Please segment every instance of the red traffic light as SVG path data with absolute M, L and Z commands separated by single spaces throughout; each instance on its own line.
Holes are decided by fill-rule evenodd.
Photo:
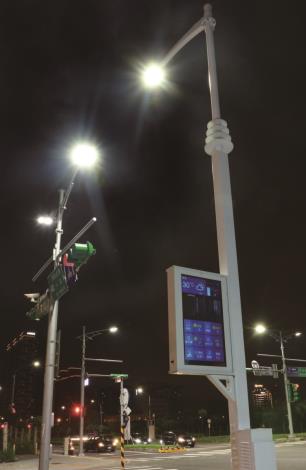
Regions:
M 80 404 L 74 404 L 71 409 L 71 414 L 74 416 L 80 416 L 82 411 L 82 408 Z

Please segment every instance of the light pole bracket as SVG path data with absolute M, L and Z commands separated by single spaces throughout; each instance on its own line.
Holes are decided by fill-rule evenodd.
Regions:
M 219 391 L 228 401 L 235 401 L 234 380 L 235 379 L 231 376 L 213 375 L 208 375 L 206 376 L 209 380 Z

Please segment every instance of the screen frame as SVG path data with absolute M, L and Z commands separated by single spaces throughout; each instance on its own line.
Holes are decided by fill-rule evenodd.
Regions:
M 173 266 L 167 269 L 168 293 L 168 313 L 169 335 L 169 374 L 197 375 L 233 375 L 233 368 L 231 344 L 231 336 L 227 288 L 227 280 L 226 276 L 219 274 L 176 266 Z M 224 341 L 226 362 L 226 366 L 210 365 L 197 365 L 185 364 L 184 355 L 184 339 L 183 316 L 183 309 L 181 279 L 182 275 L 190 276 L 212 280 L 220 281 L 221 287 L 223 314 Z

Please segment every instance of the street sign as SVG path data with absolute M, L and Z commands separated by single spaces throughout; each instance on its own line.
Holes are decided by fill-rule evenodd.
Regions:
M 253 374 L 256 376 L 273 376 L 273 371 L 272 367 L 260 367 L 258 368 L 254 368 L 253 370 Z
M 119 378 L 128 378 L 128 374 L 110 374 L 111 379 L 112 378 L 116 378 L 114 379 Z
M 291 377 L 306 377 L 306 367 L 287 367 L 287 375 Z
M 68 287 L 67 283 L 66 276 L 61 266 L 57 266 L 54 271 L 51 272 L 47 278 L 51 296 L 54 301 L 58 300 L 69 290 Z
M 279 375 L 278 365 L 276 364 L 272 364 L 273 377 L 274 379 L 278 379 Z
M 127 389 L 125 388 L 123 388 L 120 395 L 120 403 L 124 408 L 127 407 L 129 400 L 129 393 Z

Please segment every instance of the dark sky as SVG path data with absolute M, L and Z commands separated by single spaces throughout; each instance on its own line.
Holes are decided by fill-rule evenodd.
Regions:
M 33 286 L 31 278 L 51 253 L 55 233 L 36 226 L 35 217 L 43 211 L 51 212 L 57 205 L 57 190 L 67 185 L 72 169 L 67 158 L 67 149 L 76 140 L 88 138 L 100 146 L 102 157 L 101 168 L 93 174 L 83 174 L 78 177 L 64 221 L 64 242 L 68 241 L 92 216 L 98 217 L 98 223 L 87 235 L 97 248 L 97 256 L 81 270 L 78 284 L 61 302 L 59 324 L 62 330 L 62 365 L 79 365 L 79 343 L 74 339 L 84 324 L 89 329 L 100 329 L 117 322 L 122 331 L 117 337 L 96 339 L 91 348 L 96 355 L 125 359 L 124 370 L 130 374 L 131 383 L 167 380 L 168 360 L 167 301 L 165 269 L 174 264 L 218 273 L 218 262 L 210 158 L 203 151 L 205 129 L 210 115 L 204 35 L 200 35 L 173 60 L 169 69 L 171 88 L 150 96 L 140 86 L 138 70 L 147 60 L 159 58 L 202 16 L 203 0 L 81 0 L 59 0 L 42 2 L 37 0 L 3 0 L 0 7 L 0 130 L 1 179 L 0 198 L 2 220 L 1 243 L 1 362 L 5 361 L 4 346 L 17 332 L 34 326 L 25 316 L 29 306 L 22 293 L 46 289 L 46 279 Z M 265 320 L 270 326 L 285 330 L 306 329 L 305 283 L 306 279 L 305 169 L 305 102 L 306 58 L 305 5 L 298 0 L 259 2 L 218 0 L 213 3 L 217 26 L 215 34 L 222 115 L 228 122 L 235 147 L 230 159 L 244 323 L 247 328 L 259 320 Z M 269 340 L 258 341 L 246 330 L 248 362 L 257 351 L 276 352 L 278 347 Z M 306 358 L 305 342 L 302 338 L 297 348 L 293 343 L 288 348 L 290 354 Z M 202 381 L 201 393 L 214 393 L 209 385 Z M 43 339 L 47 324 L 43 319 L 39 328 Z M 190 385 L 199 383 L 200 379 L 188 378 Z

